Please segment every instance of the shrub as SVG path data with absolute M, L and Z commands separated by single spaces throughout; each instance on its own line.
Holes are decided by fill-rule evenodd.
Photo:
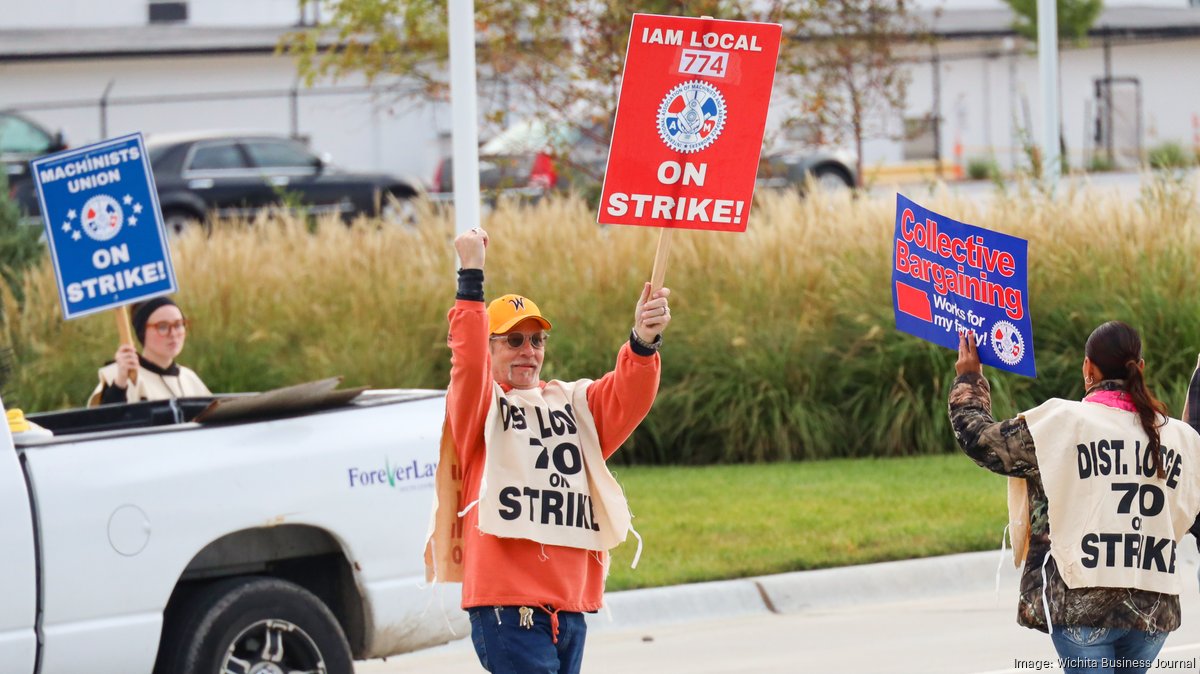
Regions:
M 0 275 L 10 287 L 19 288 L 21 278 L 28 267 L 37 262 L 44 253 L 44 248 L 40 241 L 43 229 L 39 223 L 35 225 L 23 223 L 23 216 L 15 201 L 9 198 L 9 186 L 6 173 L 0 169 Z
M 785 193 L 763 194 L 744 234 L 677 231 L 668 272 L 674 319 L 665 337 L 661 390 L 654 408 L 616 460 L 694 464 L 938 453 L 955 447 L 946 416 L 946 395 L 952 379 L 955 353 L 895 331 L 889 290 L 895 199 Z M 455 295 L 452 218 L 424 212 L 416 230 L 322 220 L 310 235 L 303 222 L 215 228 L 211 238 L 185 236 L 174 249 L 181 305 L 195 324 L 181 361 L 195 368 L 214 391 L 260 390 L 341 373 L 351 385 L 442 388 L 448 377 L 445 317 Z M 1200 258 L 1200 228 L 1195 195 L 1185 182 L 1158 181 L 1132 201 L 1105 192 L 1060 190 L 1056 199 L 1019 190 L 986 204 L 936 193 L 921 204 L 957 219 L 1029 239 L 1031 310 L 1039 378 L 1029 379 L 989 370 L 997 415 L 1009 416 L 1051 397 L 1080 396 L 1082 346 L 1093 326 L 1112 318 L 1124 319 L 1141 329 L 1146 346 L 1147 376 L 1156 393 L 1178 413 L 1200 341 L 1200 294 L 1195 292 L 1194 260 Z M 577 199 L 547 199 L 533 206 L 500 205 L 488 220 L 487 294 L 518 292 L 532 296 L 555 324 L 543 374 L 548 378 L 597 377 L 610 368 L 632 322 L 633 303 L 652 263 L 657 231 L 638 227 L 598 227 L 593 212 Z M 6 293 L 0 346 L 14 349 L 17 387 L 33 410 L 82 404 L 117 343 L 111 317 L 104 315 L 63 323 L 48 261 L 23 276 L 24 303 Z
M 1109 172 L 1115 170 L 1114 162 L 1110 160 L 1106 155 L 1097 153 L 1092 155 L 1089 161 L 1087 170 L 1090 172 Z
M 997 163 L 994 158 L 986 157 L 974 157 L 968 160 L 967 169 L 967 174 L 970 179 L 975 180 L 993 180 L 998 178 L 1001 172 Z
M 1168 141 L 1151 148 L 1146 159 L 1152 169 L 1160 169 L 1186 168 L 1193 165 L 1195 158 L 1194 153 L 1186 151 L 1180 143 L 1172 141 Z

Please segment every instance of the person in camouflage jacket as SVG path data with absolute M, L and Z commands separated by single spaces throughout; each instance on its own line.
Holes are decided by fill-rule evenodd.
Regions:
M 1020 581 L 1017 622 L 1025 627 L 1048 633 L 1042 590 L 1055 633 L 1083 626 L 1108 630 L 1135 630 L 1157 639 L 1159 649 L 1165 634 L 1180 627 L 1180 601 L 1177 595 L 1125 588 L 1097 587 L 1068 588 L 1052 556 L 1047 560 L 1050 549 L 1050 536 L 1046 494 L 1039 470 L 1034 439 L 1023 416 L 1003 421 L 994 420 L 991 413 L 990 385 L 983 374 L 974 337 L 963 334 L 960 338 L 956 377 L 949 394 L 948 405 L 951 424 L 960 448 L 980 466 L 998 474 L 1026 480 L 1030 530 L 1027 554 Z M 1125 391 L 1125 379 L 1098 377 L 1086 381 L 1087 391 L 1084 400 L 1102 391 Z M 1200 372 L 1199 368 L 1192 382 L 1200 401 Z M 1196 403 L 1196 421 L 1189 420 L 1195 429 L 1200 423 L 1200 403 Z M 1200 533 L 1199 517 L 1189 531 L 1195 535 Z M 1067 671 L 1114 671 L 1067 667 Z M 1141 360 L 1139 338 L 1137 360 Z M 1145 671 L 1135 669 L 1116 671 Z M 1043 561 L 1045 584 L 1043 588 Z

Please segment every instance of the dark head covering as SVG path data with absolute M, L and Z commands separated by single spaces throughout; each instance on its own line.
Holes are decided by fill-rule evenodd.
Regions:
M 175 302 L 168 297 L 164 296 L 159 296 L 134 306 L 131 320 L 133 328 L 140 343 L 144 345 L 146 328 L 147 323 L 151 315 L 159 308 L 166 306 L 177 306 Z

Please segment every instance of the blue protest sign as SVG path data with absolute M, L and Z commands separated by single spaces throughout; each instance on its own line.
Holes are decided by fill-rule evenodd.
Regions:
M 1036 377 L 1031 323 L 1028 310 L 1027 240 L 962 223 L 923 208 L 898 193 L 897 202 L 892 275 L 896 329 L 957 351 L 960 331 L 970 330 L 974 333 L 982 363 L 1029 377 Z
M 152 174 L 141 134 L 137 133 L 35 159 L 31 164 L 59 289 L 61 306 L 66 320 L 178 290 Z

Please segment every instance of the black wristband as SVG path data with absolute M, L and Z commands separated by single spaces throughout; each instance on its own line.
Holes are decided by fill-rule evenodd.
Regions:
M 484 275 L 482 269 L 469 268 L 471 269 L 458 269 L 458 285 L 456 299 L 461 300 L 484 302 L 484 296 L 483 285 Z
M 647 344 L 638 337 L 635 329 L 631 329 L 630 338 L 629 343 L 632 351 L 637 355 L 646 357 L 654 355 L 659 349 L 662 343 L 662 337 L 661 333 L 655 336 L 655 338 L 651 343 Z

